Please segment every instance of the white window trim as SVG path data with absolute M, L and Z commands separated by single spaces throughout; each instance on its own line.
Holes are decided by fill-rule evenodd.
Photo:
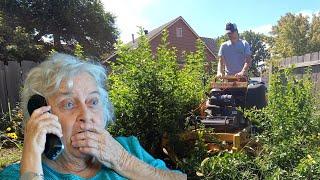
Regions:
M 181 28 L 177 28 L 176 31 L 176 36 L 178 37 L 182 37 L 183 35 L 183 29 Z

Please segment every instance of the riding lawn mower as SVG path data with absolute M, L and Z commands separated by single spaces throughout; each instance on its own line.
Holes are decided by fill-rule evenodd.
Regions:
M 239 151 L 244 145 L 250 141 L 251 135 L 255 130 L 255 129 L 250 120 L 244 117 L 243 110 L 254 107 L 260 109 L 266 106 L 266 86 L 261 82 L 249 83 L 247 78 L 241 78 L 233 76 L 226 76 L 219 79 L 214 79 L 211 83 L 210 91 L 206 94 L 206 98 L 204 102 L 200 104 L 197 113 L 195 110 L 187 119 L 187 120 L 191 129 L 180 134 L 179 137 L 181 141 L 185 142 L 184 149 L 188 148 L 186 146 L 191 144 L 197 140 L 197 131 L 201 128 L 208 129 L 203 136 L 207 147 L 208 151 L 217 152 L 224 150 L 227 150 L 233 152 Z M 166 154 L 174 161 L 179 155 L 178 151 L 182 148 L 172 148 L 171 144 L 167 136 L 163 136 L 162 145 Z

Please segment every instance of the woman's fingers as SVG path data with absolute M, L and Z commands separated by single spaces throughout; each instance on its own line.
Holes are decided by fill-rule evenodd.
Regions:
M 84 139 L 80 140 L 72 141 L 72 146 L 75 147 L 83 147 L 98 148 L 99 146 L 99 142 L 95 140 L 91 139 Z
M 106 166 L 109 167 L 111 167 L 112 164 L 115 164 L 115 162 L 111 160 L 118 157 L 114 157 L 112 156 L 116 156 L 112 149 L 107 149 L 107 146 L 100 144 L 99 143 L 97 147 L 89 147 L 87 146 L 79 147 L 79 151 L 85 154 L 87 154 L 95 157 L 102 163 Z
M 41 114 L 37 114 L 38 112 L 44 112 L 38 109 L 41 109 L 42 108 L 37 109 L 36 111 L 38 110 L 40 111 L 33 113 L 33 115 L 27 123 L 27 126 L 31 126 L 29 127 L 32 128 L 32 129 L 38 125 L 43 124 L 41 123 L 46 123 L 45 119 L 48 119 L 48 121 L 52 121 L 52 123 L 54 123 L 61 128 L 61 125 L 60 124 L 57 116 L 52 114 L 45 111 L 43 111 L 45 112 Z
M 96 132 L 84 131 L 85 132 L 78 133 L 72 136 L 71 138 L 72 146 L 75 147 L 87 147 L 97 149 L 103 145 L 105 145 L 104 134 L 101 134 Z
M 48 112 L 51 108 L 50 106 L 45 106 L 35 110 L 32 114 L 29 120 L 27 121 L 25 129 L 25 143 L 23 144 L 28 144 L 28 149 L 33 150 L 37 152 L 42 153 L 44 149 L 46 138 L 46 134 L 54 134 L 58 136 L 58 137 L 62 137 L 62 128 L 57 116 Z
M 109 132 L 104 129 L 102 129 L 90 123 L 85 123 L 80 125 L 81 129 L 86 130 L 84 131 L 76 134 L 71 137 L 71 141 L 72 145 L 74 148 L 78 148 L 80 152 L 96 157 L 99 161 L 108 167 L 115 166 L 121 161 L 121 156 L 124 152 L 124 150 L 122 146 L 109 134 Z
M 51 110 L 51 106 L 45 106 L 41 107 L 33 111 L 33 112 L 30 116 L 30 120 L 33 119 L 34 119 Z
M 80 147 L 79 150 L 84 153 L 92 155 L 95 155 L 99 153 L 97 148 L 89 147 Z
M 34 121 L 32 127 L 30 127 L 32 131 L 42 131 L 42 130 L 46 131 L 50 131 L 51 128 L 55 128 L 59 129 L 59 134 L 56 135 L 62 136 L 62 131 L 61 124 L 59 122 L 57 117 L 56 116 L 49 113 L 46 113 L 42 115 L 35 120 Z
M 93 139 L 93 140 L 97 139 L 97 136 L 101 135 L 95 132 L 88 131 L 84 131 L 80 133 L 78 133 L 76 134 L 71 137 L 71 140 L 74 141 L 85 139 Z
M 39 121 L 43 121 L 42 122 L 38 124 L 37 128 L 44 133 L 47 134 L 51 133 L 56 135 L 61 138 L 63 136 L 62 133 L 62 129 L 60 123 L 56 121 L 54 121 L 51 119 L 43 119 Z
M 58 136 L 60 139 L 62 136 L 62 134 L 61 129 L 60 129 L 56 127 L 52 126 L 52 127 L 46 129 L 42 129 L 39 133 L 40 134 L 46 136 L 44 135 L 50 134 L 54 134 Z
M 85 131 L 89 131 L 94 132 L 101 133 L 101 134 L 105 132 L 105 130 L 100 128 L 97 124 L 91 123 L 82 123 L 80 126 L 81 129 Z

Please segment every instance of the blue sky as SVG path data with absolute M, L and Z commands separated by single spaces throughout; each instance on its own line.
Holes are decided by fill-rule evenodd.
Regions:
M 311 16 L 311 14 L 320 12 L 320 0 L 261 0 L 228 0 L 230 1 L 222 0 L 102 0 L 106 11 L 113 13 L 116 17 L 116 24 L 120 31 L 120 39 L 126 42 L 131 41 L 131 34 L 138 32 L 138 26 L 142 26 L 146 29 L 151 30 L 156 28 L 166 23 L 179 16 L 182 16 L 195 31 L 201 36 L 214 38 L 224 34 L 224 27 L 227 22 L 232 22 L 236 23 L 240 32 L 247 30 L 251 30 L 266 34 L 270 31 L 272 26 L 277 24 L 277 21 L 288 12 L 296 14 L 301 13 L 305 15 Z

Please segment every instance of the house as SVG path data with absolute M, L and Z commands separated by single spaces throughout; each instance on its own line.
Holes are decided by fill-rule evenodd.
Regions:
M 206 70 L 211 71 L 210 66 L 211 68 L 211 62 L 216 59 L 214 52 L 215 47 L 214 46 L 214 39 L 210 38 L 200 37 L 190 26 L 184 19 L 183 17 L 179 16 L 173 20 L 151 31 L 145 30 L 145 33 L 150 42 L 152 53 L 156 55 L 158 45 L 160 44 L 162 36 L 162 31 L 167 28 L 168 34 L 168 41 L 170 47 L 176 47 L 177 53 L 177 57 L 179 65 L 183 67 L 185 61 L 183 56 L 183 52 L 187 53 L 196 51 L 196 41 L 200 38 L 205 44 L 205 51 L 207 58 L 208 62 L 206 65 L 208 69 Z M 133 41 L 129 42 L 128 45 L 133 48 L 137 47 L 138 43 L 138 40 L 133 38 Z M 115 52 L 104 61 L 115 61 L 117 56 Z

